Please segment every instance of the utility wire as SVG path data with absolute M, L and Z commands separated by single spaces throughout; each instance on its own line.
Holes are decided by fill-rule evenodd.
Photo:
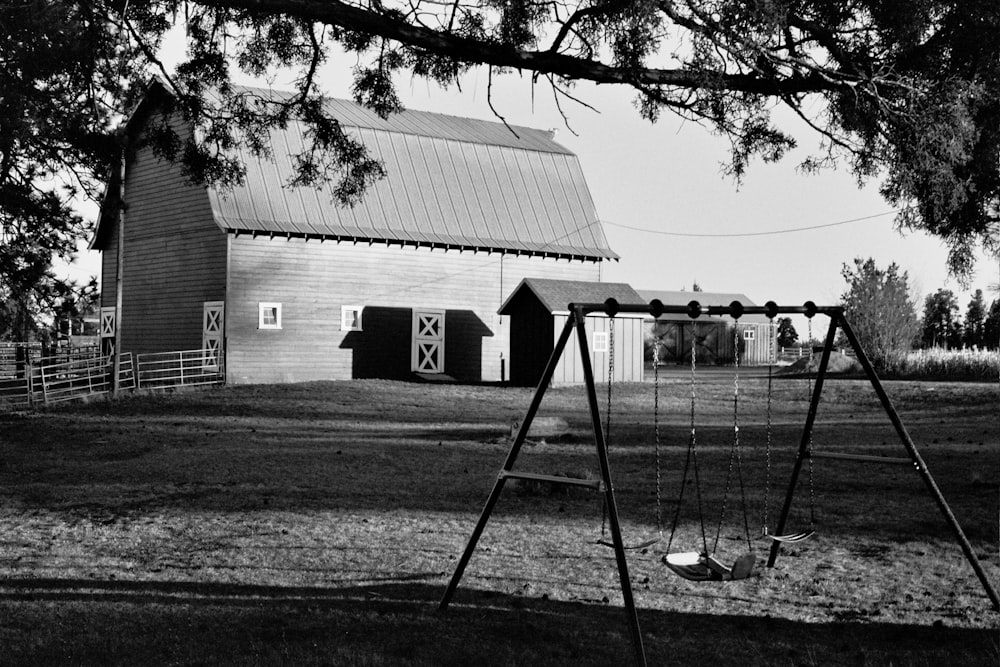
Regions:
M 726 233 L 697 233 L 675 232 L 631 226 L 605 220 L 601 221 L 603 224 L 645 233 L 676 237 L 721 238 L 751 237 L 758 236 L 776 235 L 799 232 L 844 225 L 876 218 L 897 213 L 897 209 L 885 212 L 857 218 L 830 223 L 787 229 L 758 232 Z

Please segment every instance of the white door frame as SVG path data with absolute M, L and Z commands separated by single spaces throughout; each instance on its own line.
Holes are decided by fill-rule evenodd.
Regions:
M 217 369 L 223 346 L 225 309 L 225 301 L 205 301 L 203 305 L 203 336 L 202 349 L 204 353 L 203 366 L 207 369 Z
M 412 315 L 411 371 L 421 373 L 444 373 L 445 365 L 445 310 L 441 309 L 415 308 Z

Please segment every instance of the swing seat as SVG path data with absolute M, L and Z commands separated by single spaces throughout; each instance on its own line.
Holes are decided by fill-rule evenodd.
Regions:
M 663 562 L 671 570 L 683 578 L 693 581 L 729 581 L 745 579 L 749 577 L 753 569 L 756 558 L 754 554 L 749 552 L 738 557 L 731 567 L 724 564 L 713 556 L 695 552 L 679 552 L 663 556 Z
M 810 529 L 805 531 L 781 535 L 765 535 L 766 538 L 775 542 L 788 543 L 795 543 L 803 541 L 810 538 L 815 534 L 815 530 Z
M 660 538 L 652 538 L 633 545 L 624 544 L 623 547 L 626 550 L 638 550 L 645 549 L 660 542 Z M 597 544 L 614 549 L 614 543 L 607 540 L 598 540 Z
M 719 581 L 723 579 L 720 574 L 708 566 L 706 555 L 698 552 L 678 552 L 665 555 L 662 561 L 669 569 L 683 578 L 692 581 Z

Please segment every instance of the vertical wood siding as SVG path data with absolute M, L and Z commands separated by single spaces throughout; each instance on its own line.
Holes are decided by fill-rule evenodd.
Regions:
M 226 236 L 214 222 L 206 189 L 188 184 L 178 169 L 155 158 L 149 149 L 141 149 L 131 163 L 126 176 L 126 215 L 123 277 L 122 350 L 137 353 L 199 349 L 202 344 L 202 312 L 204 301 L 224 301 L 226 285 Z M 102 259 L 102 306 L 115 306 L 117 225 Z
M 613 382 L 639 382 L 643 380 L 643 354 L 644 320 L 642 316 L 635 317 L 619 316 L 611 319 L 601 315 L 589 315 L 585 322 L 592 369 L 597 383 L 607 383 L 612 352 L 614 356 Z M 578 340 L 578 334 L 575 330 L 553 376 L 552 384 L 577 384 L 585 382 Z M 607 352 L 594 351 L 594 333 L 610 333 L 610 323 L 614 322 L 614 346 Z M 558 338 L 567 320 L 568 315 L 556 314 L 554 318 L 553 342 Z
M 410 315 L 413 308 L 446 309 L 445 373 L 463 381 L 499 381 L 501 358 L 509 359 L 509 319 L 496 314 L 503 301 L 524 277 L 598 280 L 600 268 L 596 263 L 463 251 L 282 238 L 243 234 L 231 237 L 229 290 L 227 302 L 227 369 L 229 382 L 280 382 L 367 377 L 410 378 Z M 259 302 L 282 303 L 282 329 L 257 330 Z M 362 331 L 340 331 L 341 306 L 363 306 Z

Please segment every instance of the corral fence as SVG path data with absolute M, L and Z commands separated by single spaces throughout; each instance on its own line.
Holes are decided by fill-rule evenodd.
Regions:
M 114 362 L 112 357 L 96 355 L 59 363 L 46 358 L 34 363 L 21 362 L 13 372 L 0 375 L 0 411 L 22 410 L 86 397 L 106 395 L 113 391 Z M 119 366 L 119 388 L 126 391 L 147 390 L 162 390 L 174 388 L 223 384 L 225 380 L 224 365 L 221 353 L 207 350 L 193 350 L 176 352 L 137 354 L 122 353 Z
M 780 363 L 793 363 L 797 360 L 803 358 L 808 357 L 812 354 L 818 354 L 822 352 L 822 346 L 793 346 L 791 347 L 778 347 L 776 354 L 776 361 Z M 854 357 L 856 353 L 849 347 L 837 349 L 840 355 Z

